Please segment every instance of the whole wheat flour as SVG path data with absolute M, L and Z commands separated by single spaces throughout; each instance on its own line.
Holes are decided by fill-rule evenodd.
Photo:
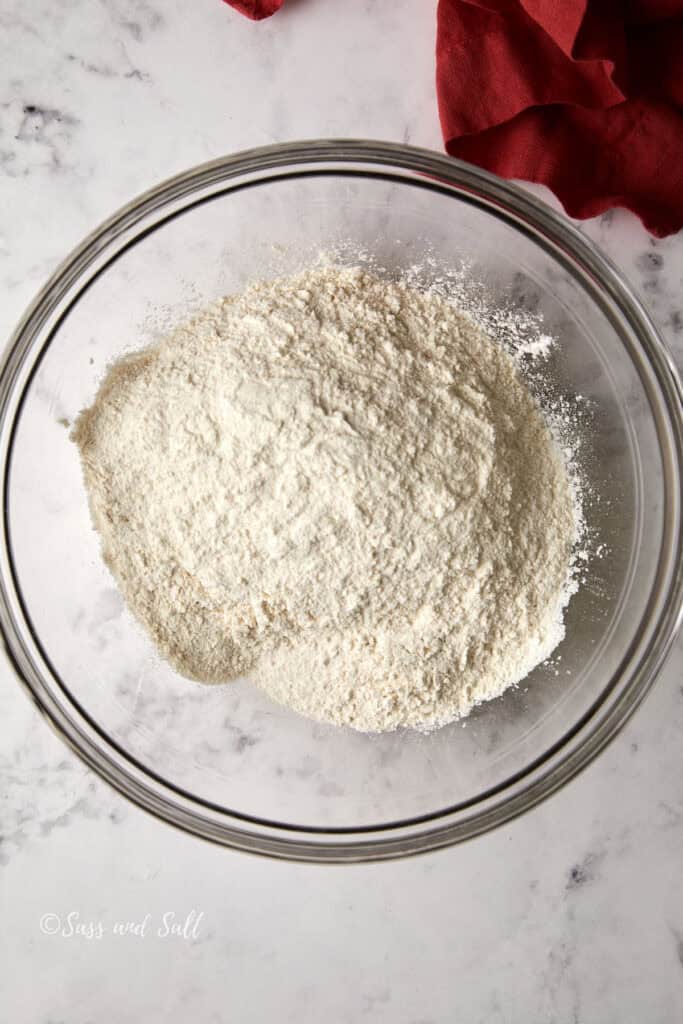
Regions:
M 447 300 L 358 270 L 329 267 L 251 287 L 214 305 L 152 349 L 127 357 L 111 368 L 92 406 L 80 415 L 73 436 L 80 449 L 94 523 L 101 537 L 103 555 L 133 612 L 148 630 L 162 655 L 188 677 L 218 683 L 246 674 L 277 701 L 315 719 L 373 732 L 407 726 L 429 729 L 468 714 L 474 704 L 497 696 L 547 658 L 563 636 L 562 612 L 571 591 L 570 557 L 577 529 L 573 492 L 562 455 L 509 354 Z

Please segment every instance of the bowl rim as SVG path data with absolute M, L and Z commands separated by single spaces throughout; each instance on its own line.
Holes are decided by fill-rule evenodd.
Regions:
M 36 705 L 64 741 L 91 768 L 133 803 L 182 830 L 228 847 L 278 858 L 318 862 L 351 862 L 397 858 L 443 847 L 483 833 L 527 811 L 567 782 L 595 758 L 624 725 L 653 684 L 683 619 L 683 569 L 681 525 L 681 480 L 683 476 L 683 389 L 672 357 L 636 293 L 612 262 L 565 217 L 516 185 L 449 156 L 402 144 L 353 139 L 331 139 L 284 143 L 238 152 L 197 166 L 168 179 L 125 204 L 83 240 L 57 268 L 30 305 L 10 338 L 0 366 L 0 449 L 2 501 L 0 528 L 0 629 L 11 666 Z M 582 284 L 616 327 L 615 315 L 630 329 L 644 357 L 643 371 L 651 374 L 660 404 L 654 419 L 670 482 L 668 515 L 656 581 L 660 589 L 647 606 L 652 612 L 649 632 L 635 637 L 594 712 L 592 708 L 554 747 L 505 783 L 461 806 L 399 822 L 360 828 L 320 828 L 286 825 L 242 815 L 191 795 L 156 774 L 118 746 L 72 697 L 59 688 L 38 643 L 38 658 L 21 631 L 31 627 L 13 570 L 8 515 L 8 478 L 14 432 L 26 387 L 21 375 L 37 338 L 72 290 L 82 291 L 94 278 L 96 266 L 135 226 L 166 210 L 150 231 L 191 204 L 167 213 L 197 193 L 229 184 L 228 193 L 250 178 L 262 184 L 293 166 L 321 169 L 327 163 L 339 174 L 354 164 L 372 174 L 388 168 L 399 181 L 430 186 L 483 207 L 540 243 L 559 260 L 571 260 L 583 275 Z M 662 434 L 668 436 L 668 449 L 662 449 Z M 38 362 L 49 338 L 33 361 Z

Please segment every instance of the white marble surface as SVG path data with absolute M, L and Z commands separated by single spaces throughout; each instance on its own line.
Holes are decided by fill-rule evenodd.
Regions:
M 393 1024 L 560 1022 L 615 1024 L 673 1022 L 683 1018 L 683 754 L 683 648 L 680 644 L 649 699 L 603 756 L 563 791 L 522 819 L 464 847 L 400 863 L 339 868 L 286 865 L 232 853 L 180 835 L 127 804 L 84 768 L 41 721 L 4 664 L 0 670 L 0 770 L 2 783 L 0 863 L 2 1018 L 17 1024 L 117 1024 L 125 1022 L 353 1022 L 365 1018 Z M 433 83 L 434 5 L 420 0 L 342 4 L 337 0 L 293 0 L 270 23 L 250 24 L 216 0 L 4 1 L 1 6 L 0 181 L 0 332 L 4 338 L 30 298 L 62 256 L 108 213 L 138 192 L 176 171 L 231 150 L 298 137 L 345 135 L 395 139 L 440 148 Z M 639 289 L 683 364 L 683 237 L 655 243 L 629 214 L 619 212 L 585 226 Z M 157 935 L 166 911 L 182 921 L 193 908 L 203 914 L 191 938 Z M 66 930 L 77 912 L 80 923 L 102 923 L 102 938 L 47 934 L 59 916 Z M 113 934 L 115 921 L 142 921 L 151 914 L 144 936 Z

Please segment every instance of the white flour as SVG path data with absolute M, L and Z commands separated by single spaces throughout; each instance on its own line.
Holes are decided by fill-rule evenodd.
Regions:
M 183 674 L 213 683 L 247 674 L 276 700 L 310 717 L 374 732 L 404 726 L 431 728 L 467 714 L 475 703 L 495 697 L 547 658 L 563 636 L 562 612 L 571 592 L 570 557 L 578 523 L 572 489 L 562 457 L 511 357 L 444 299 L 353 270 L 327 267 L 248 289 L 215 305 L 159 345 L 115 364 L 76 428 L 93 517 L 107 562 L 131 608 L 163 653 Z

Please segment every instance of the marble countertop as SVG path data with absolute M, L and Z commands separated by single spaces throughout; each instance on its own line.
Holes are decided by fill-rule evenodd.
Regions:
M 371 1021 L 411 1024 L 551 1022 L 581 1024 L 656 1024 L 683 1019 L 683 753 L 683 645 L 679 644 L 649 698 L 603 756 L 553 798 L 505 828 L 459 847 L 402 862 L 335 868 L 272 862 L 212 847 L 157 822 L 116 795 L 60 743 L 27 700 L 6 664 L 0 665 L 1 742 L 0 951 L 3 1017 L 14 1024 L 164 1024 L 168 1022 Z M 4 338 L 55 264 L 98 222 L 133 195 L 188 166 L 233 150 L 288 139 L 323 136 L 366 136 L 441 148 L 433 83 L 434 5 L 420 0 L 342 4 L 335 0 L 293 0 L 270 22 L 251 24 L 216 0 L 109 0 L 93 3 L 4 0 L 0 14 L 3 43 L 0 110 L 0 328 Z M 585 231 L 615 259 L 644 298 L 681 364 L 683 360 L 683 236 L 655 242 L 631 215 L 618 211 L 585 225 Z M 114 934 L 115 921 L 137 921 L 141 933 Z

